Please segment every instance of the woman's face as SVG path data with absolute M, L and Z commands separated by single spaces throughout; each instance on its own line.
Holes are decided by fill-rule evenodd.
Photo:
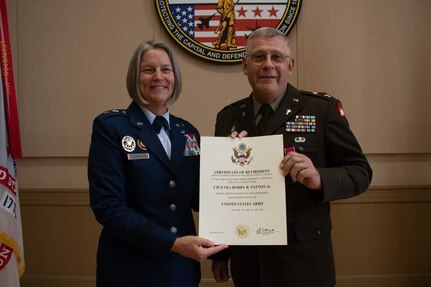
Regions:
M 144 54 L 141 60 L 139 79 L 139 88 L 141 93 L 145 100 L 150 103 L 146 107 L 154 113 L 159 115 L 164 114 L 167 110 L 167 104 L 174 91 L 175 78 L 172 64 L 167 53 L 161 49 L 151 49 Z

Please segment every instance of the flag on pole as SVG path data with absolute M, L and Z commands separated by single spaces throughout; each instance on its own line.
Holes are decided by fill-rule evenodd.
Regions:
M 1 74 L 3 82 L 4 102 L 5 100 L 4 106 L 6 119 L 8 130 L 7 129 L 9 146 L 10 151 L 15 158 L 20 158 L 22 155 L 21 148 L 20 133 L 18 119 L 17 107 L 14 81 L 13 74 L 12 56 L 11 53 L 7 13 L 6 4 L 6 0 L 0 0 L 0 36 Z
M 0 0 L 0 60 L 1 67 L 0 90 L 0 286 L 19 287 L 20 283 L 19 279 L 25 270 L 23 242 L 19 198 L 18 194 L 17 175 L 15 161 L 14 157 L 21 157 L 21 147 L 15 91 L 13 76 L 12 60 L 9 37 L 5 0 Z

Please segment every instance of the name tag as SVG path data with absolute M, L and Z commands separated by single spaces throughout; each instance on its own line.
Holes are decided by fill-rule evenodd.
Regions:
M 127 156 L 128 160 L 134 160 L 149 159 L 149 153 L 137 153 L 135 154 L 128 154 Z

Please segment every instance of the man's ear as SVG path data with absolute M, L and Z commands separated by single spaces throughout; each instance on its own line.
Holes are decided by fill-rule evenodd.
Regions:
M 246 76 L 247 74 L 247 64 L 248 66 L 247 62 L 247 58 L 246 60 L 245 56 L 242 60 L 242 66 L 243 72 Z
M 293 58 L 291 58 L 289 64 L 289 72 L 292 73 L 293 71 L 294 66 L 295 62 L 295 59 Z

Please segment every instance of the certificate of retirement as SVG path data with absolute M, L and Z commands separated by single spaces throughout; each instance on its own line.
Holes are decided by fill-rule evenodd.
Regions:
M 284 155 L 282 135 L 265 136 L 245 138 L 213 137 L 201 137 L 200 174 L 200 191 L 199 236 L 209 239 L 217 243 L 222 243 L 232 245 L 287 245 L 286 201 L 285 196 L 285 179 L 279 166 Z

